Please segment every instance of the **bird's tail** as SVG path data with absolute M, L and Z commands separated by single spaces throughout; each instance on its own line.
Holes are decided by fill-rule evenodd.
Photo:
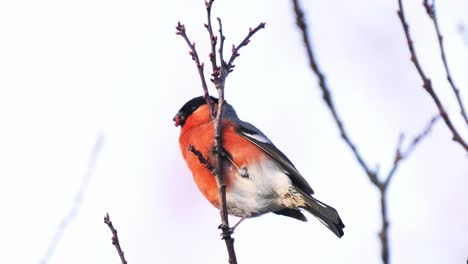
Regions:
M 316 199 L 309 195 L 302 193 L 304 200 L 304 204 L 303 208 L 317 218 L 321 222 L 338 237 L 340 238 L 344 235 L 343 229 L 345 226 L 339 216 L 338 212 L 332 207 Z

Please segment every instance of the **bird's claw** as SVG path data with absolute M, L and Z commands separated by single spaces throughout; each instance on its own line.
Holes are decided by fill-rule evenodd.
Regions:
M 234 229 L 227 226 L 223 224 L 220 224 L 218 227 L 218 229 L 221 229 L 222 231 L 220 235 L 223 240 L 229 237 L 234 233 Z

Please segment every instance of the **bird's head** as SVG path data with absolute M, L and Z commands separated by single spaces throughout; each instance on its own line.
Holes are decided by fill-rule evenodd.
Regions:
M 179 126 L 183 127 L 189 117 L 203 106 L 207 107 L 207 103 L 204 97 L 203 96 L 199 96 L 199 97 L 194 98 L 185 103 L 172 120 L 176 123 L 174 123 L 176 127 Z M 210 97 L 215 106 L 218 102 L 218 99 L 214 97 Z M 208 113 L 208 119 L 209 117 L 209 111 Z

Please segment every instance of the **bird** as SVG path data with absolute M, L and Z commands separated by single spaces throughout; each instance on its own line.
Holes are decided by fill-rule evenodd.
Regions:
M 309 212 L 338 237 L 342 238 L 344 225 L 336 209 L 318 200 L 312 196 L 314 192 L 309 184 L 283 152 L 281 152 L 263 132 L 250 123 L 240 120 L 234 108 L 225 101 L 221 122 L 221 143 L 222 149 L 220 155 L 223 160 L 223 173 L 226 186 L 226 202 L 228 214 L 242 218 L 233 228 L 247 218 L 255 217 L 271 212 L 306 222 L 307 218 L 301 211 Z M 190 100 L 183 105 L 173 119 L 175 127 L 180 127 L 179 145 L 184 159 L 200 192 L 214 206 L 219 209 L 221 205 L 219 197 L 217 183 L 210 165 L 215 163 L 214 140 L 214 126 L 211 116 L 210 108 L 204 96 L 199 96 Z M 210 96 L 210 100 L 216 110 L 218 106 L 218 99 Z

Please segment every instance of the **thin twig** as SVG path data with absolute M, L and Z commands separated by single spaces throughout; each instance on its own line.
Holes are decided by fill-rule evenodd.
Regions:
M 230 58 L 227 64 L 226 68 L 228 72 L 232 72 L 232 71 L 235 66 L 233 63 L 236 57 L 240 56 L 239 51 L 242 47 L 246 46 L 250 41 L 250 38 L 261 29 L 264 29 L 266 24 L 265 22 L 262 22 L 253 29 L 249 27 L 249 32 L 247 35 L 237 46 L 233 45 L 232 48 L 232 53 Z
M 197 52 L 195 47 L 195 43 L 190 41 L 188 37 L 186 32 L 185 25 L 183 24 L 179 21 L 176 27 L 176 34 L 182 36 L 186 42 L 190 49 L 189 54 L 196 64 L 202 84 L 202 88 L 204 92 L 204 97 L 209 107 L 212 118 L 213 118 L 215 113 L 213 103 L 212 103 L 209 95 L 208 88 L 205 77 L 204 72 L 204 63 L 201 63 Z
M 224 59 L 224 45 L 225 37 L 223 33 L 221 18 L 218 17 L 217 20 L 218 20 L 219 30 L 220 40 L 220 44 L 218 52 L 219 52 L 221 68 L 224 69 L 227 69 L 227 67 L 226 63 Z M 222 75 L 225 75 L 224 70 L 223 70 Z
M 410 51 L 411 56 L 411 60 L 415 67 L 423 82 L 423 87 L 429 94 L 433 100 L 437 107 L 441 116 L 449 129 L 452 133 L 454 141 L 458 143 L 468 152 L 468 145 L 461 137 L 459 133 L 456 129 L 452 123 L 450 118 L 440 100 L 434 90 L 430 79 L 427 77 L 422 68 L 417 57 L 413 43 L 409 30 L 409 26 L 406 20 L 404 11 L 402 3 L 402 0 L 398 0 L 399 8 L 397 12 L 402 24 L 407 42 L 408 47 Z
M 312 47 L 304 17 L 304 13 L 299 4 L 299 0 L 292 0 L 296 17 L 296 22 L 302 34 L 304 46 L 306 50 L 310 67 L 319 80 L 319 84 L 323 97 L 324 101 L 331 113 L 340 133 L 342 138 L 350 149 L 358 162 L 366 173 L 371 183 L 379 190 L 382 227 L 379 235 L 381 243 L 381 257 L 384 264 L 389 264 L 390 251 L 388 233 L 389 221 L 387 211 L 387 199 L 386 195 L 389 184 L 399 165 L 413 150 L 420 141 L 429 133 L 437 118 L 433 118 L 429 123 L 424 132 L 414 139 L 406 151 L 402 152 L 401 147 L 403 143 L 404 135 L 400 135 L 397 147 L 396 154 L 392 168 L 389 172 L 386 179 L 380 180 L 378 176 L 378 170 L 371 170 L 358 150 L 356 146 L 351 140 L 336 109 L 332 96 L 324 75 L 319 67 L 313 52 Z
M 213 171 L 215 168 L 210 162 L 208 159 L 203 156 L 203 154 L 192 145 L 189 145 L 189 146 L 188 150 L 192 152 L 192 153 L 198 157 L 200 163 L 204 164 L 207 169 L 211 171 Z
M 440 49 L 441 56 L 447 76 L 447 79 L 452 88 L 455 95 L 460 108 L 460 112 L 463 117 L 465 121 L 466 125 L 468 125 L 468 118 L 466 112 L 464 108 L 459 89 L 456 86 L 450 73 L 447 60 L 443 42 L 443 37 L 440 30 L 438 22 L 435 8 L 434 3 L 430 4 L 428 0 L 424 0 L 422 5 L 426 8 L 426 12 L 432 21 L 437 35 Z
M 57 227 L 54 234 L 47 247 L 46 253 L 41 260 L 41 264 L 46 264 L 53 254 L 64 233 L 68 226 L 76 217 L 82 204 L 83 199 L 90 182 L 96 166 L 97 161 L 102 150 L 104 142 L 104 135 L 100 132 L 97 136 L 94 144 L 91 150 L 85 172 L 83 175 L 80 186 L 74 197 L 73 203 L 69 211 L 65 216 Z
M 395 156 L 392 167 L 387 175 L 386 180 L 383 182 L 386 189 L 397 169 L 400 162 L 407 158 L 414 150 L 420 141 L 421 141 L 430 133 L 432 128 L 439 119 L 441 115 L 435 115 L 429 122 L 424 129 L 419 135 L 415 136 L 407 148 L 403 151 L 401 146 L 403 145 L 404 134 L 402 134 L 399 141 L 398 146 L 395 152 Z
M 211 16 L 212 5 L 214 1 L 215 0 L 210 0 L 205 2 L 207 13 L 207 24 L 205 24 L 205 26 L 209 34 L 211 50 L 211 52 L 209 55 L 210 60 L 212 65 L 212 73 L 213 79 L 210 80 L 214 83 L 216 83 L 217 82 L 220 76 L 219 67 L 217 64 L 216 48 L 217 42 L 217 37 L 214 35 L 212 27 Z
M 127 262 L 124 255 L 124 252 L 121 247 L 119 240 L 117 231 L 114 227 L 108 213 L 107 212 L 104 218 L 104 222 L 110 229 L 112 233 L 112 243 L 115 247 L 121 260 L 121 263 L 123 264 L 127 264 Z

